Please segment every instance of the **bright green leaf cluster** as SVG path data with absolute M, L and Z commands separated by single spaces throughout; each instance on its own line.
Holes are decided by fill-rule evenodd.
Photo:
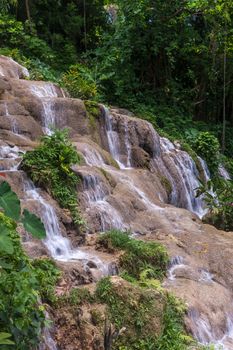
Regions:
M 81 158 L 72 145 L 69 139 L 67 130 L 57 130 L 50 136 L 44 136 L 40 146 L 32 151 L 27 152 L 24 156 L 21 166 L 28 174 L 35 183 L 49 191 L 62 207 L 70 210 L 74 224 L 78 226 L 82 225 L 83 223 L 79 212 L 77 198 L 76 189 L 79 179 L 70 167 L 74 164 L 80 164 Z

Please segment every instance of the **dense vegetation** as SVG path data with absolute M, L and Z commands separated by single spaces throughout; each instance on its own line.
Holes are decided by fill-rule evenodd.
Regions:
M 11 56 L 30 70 L 31 79 L 54 81 L 67 89 L 71 96 L 116 105 L 130 109 L 137 115 L 150 121 L 160 133 L 180 142 L 183 149 L 188 151 L 194 158 L 198 155 L 205 159 L 211 172 L 212 181 L 200 187 L 199 192 L 204 194 L 211 213 L 206 220 L 225 230 L 233 230 L 233 182 L 221 180 L 218 173 L 218 166 L 222 163 L 233 177 L 233 103 L 233 40 L 233 1 L 219 0 L 143 0 L 137 1 L 115 0 L 87 0 L 83 1 L 65 0 L 1 0 L 0 5 L 0 54 Z M 36 344 L 45 321 L 43 310 L 39 305 L 38 298 L 55 303 L 80 303 L 87 298 L 90 302 L 92 298 L 86 291 L 81 295 L 76 290 L 62 300 L 54 300 L 53 287 L 59 275 L 52 262 L 46 260 L 31 262 L 23 253 L 16 230 L 17 224 L 24 224 L 25 228 L 38 237 L 43 237 L 44 232 L 40 222 L 26 210 L 22 216 L 19 207 L 12 215 L 11 204 L 5 208 L 1 198 L 10 190 L 5 184 L 0 195 L 0 206 L 5 210 L 0 216 L 1 235 L 0 266 L 1 281 L 0 290 L 0 340 L 7 348 L 13 340 L 16 349 L 27 349 Z M 78 180 L 70 166 L 81 161 L 70 143 L 66 133 L 56 131 L 52 136 L 43 138 L 40 146 L 24 156 L 22 166 L 34 181 L 48 190 L 61 206 L 70 210 L 74 223 L 80 227 L 81 221 L 75 190 Z M 162 293 L 160 283 L 166 268 L 167 256 L 162 247 L 156 244 L 131 240 L 127 235 L 117 232 L 110 232 L 100 238 L 99 246 L 106 249 L 124 250 L 120 259 L 121 275 L 139 288 L 151 287 Z M 134 342 L 144 341 L 140 348 L 183 349 L 186 343 L 182 326 L 182 312 L 171 297 L 165 295 L 166 303 L 163 334 L 160 339 L 144 338 L 142 332 L 129 346 L 136 348 Z M 119 321 L 119 326 L 128 321 L 125 309 L 130 313 L 130 305 L 124 305 L 124 311 L 120 307 L 122 302 L 113 290 L 110 280 L 106 279 L 99 284 L 95 298 L 109 305 L 109 316 Z M 131 322 L 144 321 L 140 311 L 150 308 L 151 299 L 140 303 Z M 90 122 L 95 119 L 89 112 Z M 89 109 L 96 105 L 89 102 Z M 11 196 L 13 203 L 16 198 Z
M 83 223 L 79 213 L 76 191 L 76 187 L 79 180 L 78 176 L 74 172 L 71 168 L 72 165 L 80 163 L 81 159 L 69 140 L 67 130 L 61 131 L 57 130 L 50 136 L 46 136 L 42 137 L 40 146 L 32 151 L 27 152 L 24 156 L 21 167 L 26 171 L 33 181 L 40 186 L 45 188 L 58 202 L 63 208 L 68 208 L 71 214 L 74 224 L 80 227 Z
M 36 346 L 39 342 L 42 329 L 46 324 L 44 309 L 42 301 L 46 301 L 47 295 L 51 293 L 59 275 L 52 262 L 48 259 L 42 260 L 36 260 L 31 262 L 24 252 L 21 245 L 19 235 L 17 231 L 17 225 L 23 224 L 25 229 L 35 237 L 45 238 L 45 230 L 43 225 L 39 219 L 33 214 L 24 210 L 23 216 L 20 217 L 21 212 L 20 203 L 15 193 L 11 191 L 10 187 L 7 182 L 2 182 L 0 186 L 0 208 L 5 212 L 0 212 L 0 312 L 0 345 L 1 349 L 6 349 L 26 350 Z
M 185 138 L 184 134 L 203 131 L 211 131 L 219 140 L 226 155 L 232 156 L 233 144 L 231 137 L 232 129 L 231 124 L 233 119 L 232 96 L 233 92 L 232 85 L 233 68 L 232 59 L 232 19 L 233 1 L 172 0 L 164 2 L 163 0 L 140 0 L 135 3 L 124 0 L 66 1 L 43 0 L 37 1 L 14 0 L 8 1 L 3 0 L 0 6 L 2 14 L 0 22 L 0 52 L 11 55 L 29 67 L 32 73 L 32 78 L 61 81 L 75 96 L 93 98 L 120 105 L 134 110 L 140 115 L 150 119 L 153 123 L 178 138 Z
M 162 279 L 165 275 L 168 262 L 168 256 L 166 251 L 164 247 L 156 242 L 146 242 L 138 240 L 131 239 L 127 233 L 123 233 L 116 230 L 113 230 L 109 232 L 104 234 L 99 237 L 98 242 L 99 247 L 104 248 L 111 252 L 112 250 L 116 249 L 125 251 L 125 253 L 121 255 L 119 262 L 119 266 L 121 267 L 123 273 L 127 273 L 128 277 L 139 279 L 142 272 L 146 270 L 148 272 L 147 274 L 154 278 Z

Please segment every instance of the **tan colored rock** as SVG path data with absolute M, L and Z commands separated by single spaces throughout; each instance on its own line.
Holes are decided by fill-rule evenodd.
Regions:
M 0 77 L 14 78 L 18 79 L 22 79 L 26 77 L 29 77 L 29 73 L 27 69 L 19 64 L 9 57 L 4 56 L 0 55 Z

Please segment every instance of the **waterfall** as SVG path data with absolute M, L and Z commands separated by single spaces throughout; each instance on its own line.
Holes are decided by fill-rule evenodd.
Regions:
M 127 157 L 127 168 L 130 168 L 131 166 L 131 145 L 129 141 L 129 128 L 128 123 L 125 119 L 124 126 L 125 142 Z
M 0 168 L 1 172 L 10 172 L 17 171 L 19 165 L 21 161 L 21 159 L 18 152 L 25 153 L 16 146 L 12 147 L 8 146 L 0 146 Z
M 104 161 L 102 157 L 94 148 L 90 149 L 87 147 L 85 147 L 83 151 L 83 156 L 85 161 L 87 165 L 91 166 L 95 166 L 102 167 L 105 165 Z
M 200 175 L 194 161 L 189 155 L 189 154 L 177 148 L 174 144 L 164 137 L 159 137 L 160 149 L 157 141 L 158 135 L 151 124 L 147 122 L 149 131 L 152 137 L 154 145 L 153 150 L 153 162 L 154 166 L 161 174 L 167 178 L 171 185 L 172 190 L 170 194 L 170 203 L 176 206 L 185 208 L 196 214 L 201 218 L 206 214 L 206 209 L 202 197 L 196 198 L 196 191 L 200 184 L 199 177 Z M 123 122 L 123 144 L 121 143 L 119 133 L 115 128 L 114 121 L 114 117 L 106 107 L 104 107 L 105 123 L 105 127 L 109 150 L 112 156 L 117 162 L 120 168 L 123 169 L 131 168 L 131 153 L 132 149 L 129 138 L 129 127 L 127 117 Z M 137 192 L 140 198 L 149 206 L 153 207 L 154 205 L 148 198 L 143 191 L 137 188 Z M 206 181 L 209 179 L 208 169 L 205 162 L 199 158 Z M 131 188 L 133 185 L 131 182 Z
M 54 209 L 51 205 L 47 203 L 39 193 L 39 190 L 35 188 L 32 182 L 28 181 L 25 181 L 24 186 L 24 190 L 28 199 L 35 200 L 40 204 L 41 208 L 41 220 L 43 221 L 46 231 L 46 238 L 44 242 L 50 253 L 53 258 L 58 260 L 65 261 L 69 260 L 72 256 L 72 252 L 69 240 L 62 236 L 57 216 Z
M 211 178 L 209 170 L 207 164 L 205 160 L 198 156 L 198 159 L 202 167 L 204 178 L 205 182 L 208 182 L 210 179 Z
M 94 175 L 89 174 L 86 176 L 84 176 L 83 182 L 84 192 L 86 195 L 89 203 L 93 202 L 102 201 L 107 194 L 109 194 L 110 193 L 106 193 L 100 183 L 99 179 Z
M 172 258 L 169 264 L 168 273 L 168 279 L 172 281 L 174 281 L 176 279 L 176 275 L 175 273 L 176 269 L 178 269 L 182 267 L 185 267 L 184 260 L 185 259 L 181 256 L 174 256 L 176 257 Z
M 45 83 L 42 85 L 31 85 L 30 89 L 33 95 L 39 98 L 42 104 L 43 108 L 43 116 L 42 114 L 43 119 L 42 120 L 43 130 L 45 134 L 50 135 L 52 134 L 52 130 L 56 125 L 56 118 L 54 110 L 54 103 L 53 98 L 58 98 L 58 95 L 55 88 L 53 84 L 49 83 Z
M 42 340 L 39 346 L 39 349 L 37 350 L 58 350 L 58 349 L 55 342 L 52 337 L 51 332 L 51 330 L 49 326 L 46 326 L 43 330 L 42 336 Z M 47 311 L 45 312 L 46 320 L 49 320 L 49 316 Z
M 200 282 L 211 283 L 213 282 L 213 274 L 211 274 L 208 270 L 204 269 L 200 269 L 199 272 L 200 272 L 200 276 L 199 280 Z
M 114 159 L 118 164 L 121 169 L 125 169 L 125 165 L 121 162 L 120 157 L 120 141 L 119 137 L 118 132 L 113 130 L 113 124 L 112 126 L 113 117 L 110 113 L 108 109 L 105 107 L 104 106 L 104 111 L 106 132 L 108 143 L 110 153 Z
M 108 274 L 108 267 L 97 257 L 85 252 L 80 249 L 73 249 L 68 239 L 62 236 L 61 230 L 59 224 L 58 218 L 54 209 L 52 205 L 45 201 L 43 197 L 39 193 L 39 189 L 35 188 L 32 182 L 28 180 L 25 180 L 24 185 L 24 190 L 26 194 L 26 198 L 29 200 L 34 200 L 38 202 L 41 207 L 41 211 L 40 215 L 41 219 L 44 224 L 46 232 L 46 238 L 44 241 L 44 243 L 48 249 L 52 257 L 57 260 L 61 261 L 80 260 L 84 262 L 84 264 L 89 261 L 93 261 L 97 267 L 104 275 Z
M 178 149 L 167 138 L 160 138 L 161 150 L 161 158 L 156 157 L 154 160 L 160 170 L 167 178 L 171 184 L 172 188 L 172 191 L 170 195 L 170 203 L 176 206 L 183 207 L 196 214 L 201 218 L 206 214 L 206 209 L 202 198 L 200 197 L 196 198 L 196 189 L 200 186 L 199 175 L 196 165 L 192 158 L 185 152 Z M 201 164 L 206 181 L 209 179 L 208 169 L 205 162 L 201 160 Z M 166 163 L 164 156 L 167 156 L 169 159 L 169 167 Z M 177 172 L 177 177 L 174 177 L 170 170 Z
M 131 145 L 129 139 L 129 131 L 128 122 L 129 121 L 125 120 L 124 125 L 124 144 L 122 145 L 120 141 L 119 135 L 117 131 L 113 130 L 113 117 L 109 110 L 104 105 L 105 126 L 109 149 L 110 153 L 115 161 L 117 162 L 121 170 L 122 169 L 131 168 Z M 126 153 L 126 165 L 122 160 L 122 147 L 125 149 Z
M 221 177 L 226 180 L 231 180 L 231 177 L 229 173 L 226 169 L 223 164 L 220 164 L 218 168 L 218 172 Z
M 86 175 L 83 179 L 84 194 L 87 200 L 89 208 L 93 208 L 98 215 L 100 219 L 100 231 L 103 232 L 113 228 L 118 229 L 123 229 L 126 227 L 123 223 L 123 219 L 116 209 L 107 202 L 106 197 L 110 194 L 108 190 L 104 189 L 98 177 L 94 175 Z
M 18 127 L 17 122 L 14 117 L 10 115 L 8 108 L 7 102 L 4 102 L 5 110 L 5 114 L 7 118 L 8 118 L 10 122 L 11 130 L 14 134 L 18 134 L 19 132 L 19 131 Z
M 54 97 L 58 97 L 58 95 L 54 86 L 52 83 L 45 83 L 41 84 L 35 84 L 30 86 L 30 89 L 33 94 L 34 95 L 39 98 Z
M 207 345 L 213 345 L 215 350 L 232 350 L 233 346 L 233 315 L 227 315 L 226 320 L 226 329 L 225 333 L 222 338 L 218 338 L 214 333 L 212 329 L 211 325 L 208 319 L 204 315 L 200 315 L 196 309 L 192 309 L 188 311 L 188 315 L 191 321 L 193 332 L 193 336 L 198 340 L 200 344 Z
M 52 130 L 56 125 L 56 117 L 54 111 L 54 104 L 51 100 L 44 98 L 42 101 L 41 99 L 42 103 L 44 112 L 43 113 L 43 130 L 45 134 L 50 135 L 52 134 Z

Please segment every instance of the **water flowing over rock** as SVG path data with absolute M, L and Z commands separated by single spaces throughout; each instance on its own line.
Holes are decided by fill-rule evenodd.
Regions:
M 218 170 L 220 176 L 224 178 L 223 179 L 227 180 L 231 180 L 231 177 L 229 173 L 225 167 L 221 164 L 220 163 Z
M 57 260 L 64 270 L 68 269 L 71 282 L 76 286 L 81 282 L 90 283 L 104 275 L 118 273 L 114 257 L 96 251 L 91 243 L 96 234 L 113 228 L 128 230 L 137 238 L 159 241 L 167 247 L 171 260 L 164 286 L 187 303 L 188 309 L 186 324 L 187 328 L 196 339 L 204 344 L 222 345 L 224 350 L 233 350 L 233 294 L 233 238 L 232 233 L 221 232 L 211 226 L 203 224 L 199 219 L 207 212 L 201 197 L 196 199 L 195 192 L 201 181 L 208 181 L 210 177 L 206 163 L 200 158 L 193 160 L 188 153 L 183 151 L 180 146 L 159 135 L 149 122 L 135 117 L 126 111 L 115 108 L 108 109 L 101 105 L 99 115 L 91 122 L 83 101 L 67 97 L 59 86 L 51 83 L 24 80 L 27 73 L 23 68 L 12 60 L 0 56 L 0 168 L 3 175 L 2 180 L 6 179 L 22 200 L 23 205 L 40 216 L 45 225 L 47 236 L 42 246 L 22 232 L 22 237 L 25 248 L 36 256 L 47 253 Z M 66 214 L 44 190 L 34 187 L 23 172 L 17 169 L 23 152 L 33 149 L 38 143 L 39 138 L 45 133 L 49 134 L 54 126 L 59 128 L 68 127 L 73 144 L 83 157 L 82 165 L 72 167 L 81 180 L 77 188 L 81 211 L 87 223 L 86 247 L 73 244 L 77 238 L 75 231 L 69 228 L 70 222 Z

